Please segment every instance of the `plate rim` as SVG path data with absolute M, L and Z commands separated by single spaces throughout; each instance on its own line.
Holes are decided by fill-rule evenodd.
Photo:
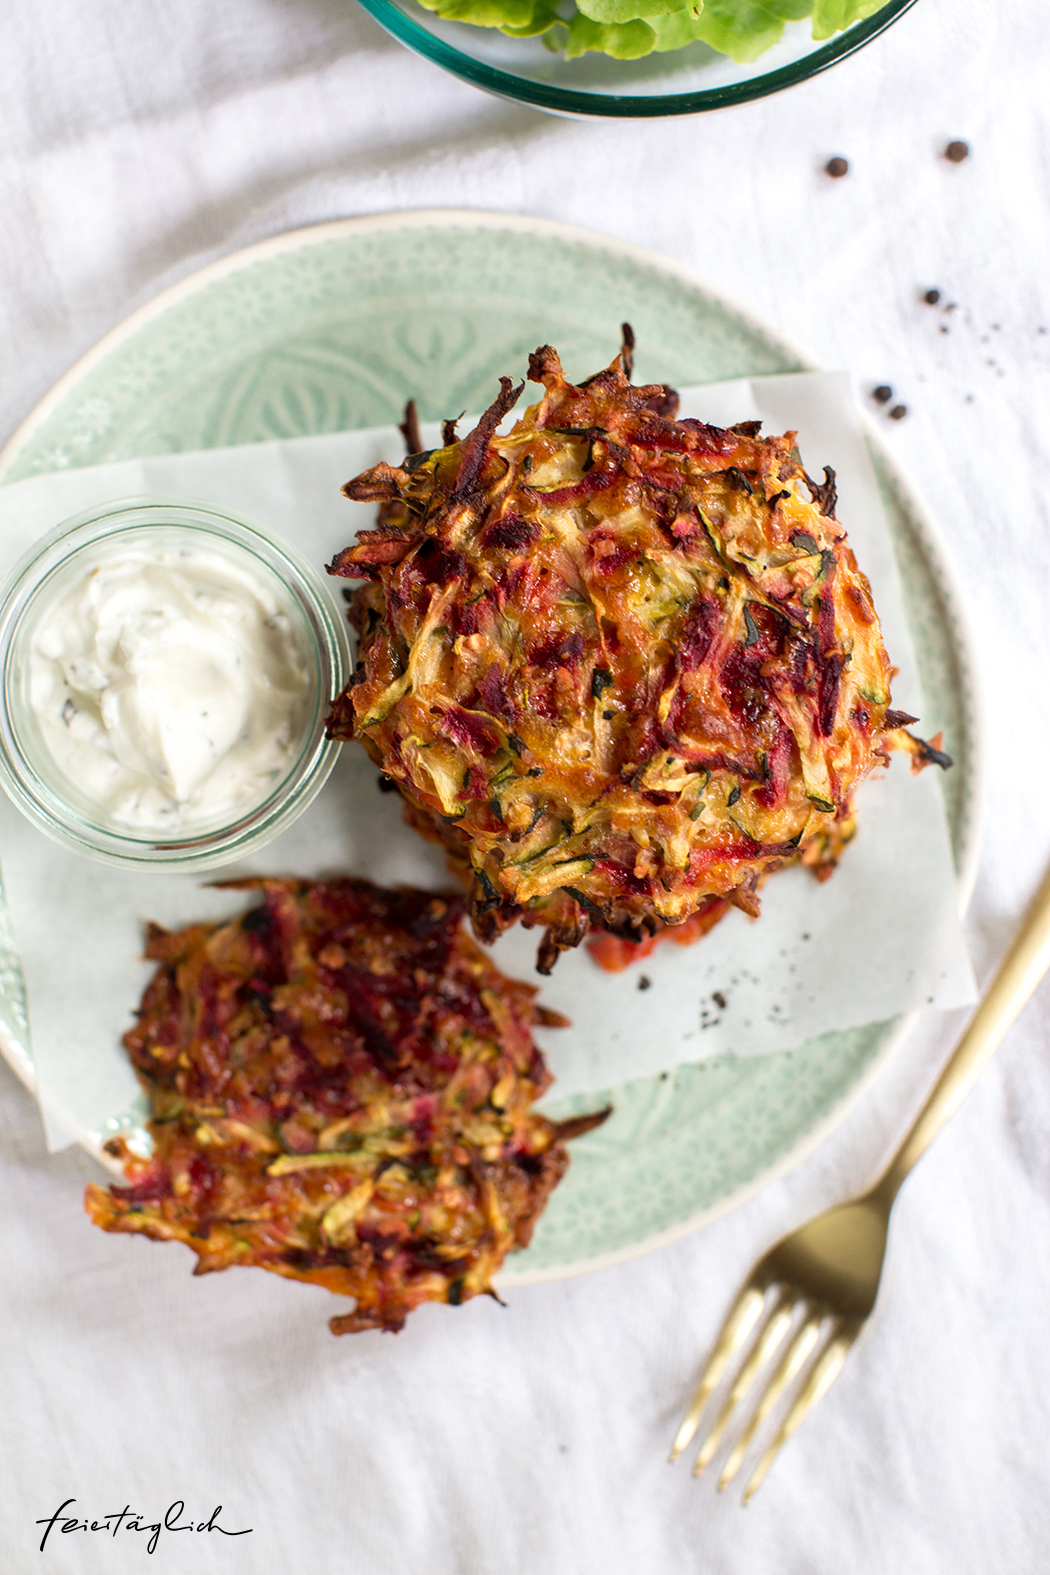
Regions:
M 173 307 L 222 278 L 266 259 L 347 236 L 403 229 L 436 228 L 506 230 L 548 236 L 619 256 L 675 279 L 723 308 L 795 360 L 803 371 L 822 371 L 818 362 L 771 321 L 684 264 L 638 244 L 558 220 L 486 209 L 440 207 L 393 211 L 329 220 L 276 233 L 207 262 L 156 293 L 108 330 L 62 374 L 22 420 L 0 450 L 0 487 L 26 445 L 75 387 L 125 341 Z M 986 702 L 971 618 L 961 583 L 940 525 L 889 449 L 871 417 L 861 409 L 861 424 L 867 441 L 902 504 L 941 589 L 954 626 L 955 653 L 966 700 L 973 742 L 969 790 L 969 817 L 965 827 L 956 882 L 961 916 L 965 913 L 976 881 L 986 816 Z M 685 1238 L 745 1203 L 807 1159 L 863 1099 L 923 1014 L 921 1008 L 903 1015 L 861 1074 L 806 1134 L 748 1182 L 668 1228 L 604 1254 L 536 1270 L 503 1268 L 495 1282 L 508 1288 L 567 1279 L 624 1263 Z M 34 1067 L 0 1024 L 0 1052 L 24 1085 L 39 1099 Z M 82 1145 L 108 1169 L 103 1155 L 91 1144 Z
M 151 321 L 219 279 L 237 273 L 259 261 L 349 235 L 400 229 L 451 228 L 505 229 L 555 237 L 613 253 L 676 278 L 721 304 L 799 362 L 803 370 L 822 371 L 818 363 L 773 323 L 720 288 L 713 287 L 696 271 L 644 246 L 562 221 L 515 213 L 465 207 L 438 207 L 390 211 L 329 220 L 272 234 L 204 264 L 161 289 L 110 328 L 69 367 L 31 409 L 0 449 L 0 485 L 31 438 L 61 403 L 68 393 L 118 346 Z

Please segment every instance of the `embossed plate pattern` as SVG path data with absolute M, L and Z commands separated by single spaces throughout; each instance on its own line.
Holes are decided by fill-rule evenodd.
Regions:
M 406 393 L 414 393 L 429 419 L 483 407 L 499 375 L 520 365 L 539 342 L 557 343 L 571 377 L 605 363 L 625 317 L 637 331 L 637 377 L 686 384 L 805 369 L 813 365 L 776 333 L 672 264 L 640 249 L 554 223 L 486 213 L 433 211 L 342 221 L 273 238 L 193 275 L 126 320 L 62 379 L 0 453 L 0 481 L 127 458 L 365 427 L 400 420 Z M 907 1028 L 898 1020 L 817 1038 L 789 1052 L 752 1059 L 717 1058 L 612 1091 L 616 1114 L 603 1128 L 576 1143 L 572 1168 L 537 1228 L 533 1245 L 508 1264 L 503 1283 L 552 1278 L 608 1264 L 673 1239 L 733 1205 L 794 1163 L 842 1117 Z M 954 584 L 932 524 L 871 434 L 874 456 L 900 561 L 908 611 L 924 681 L 924 725 L 943 730 L 958 764 L 944 784 L 962 897 L 970 893 L 979 839 L 979 740 L 970 659 Z M 0 972 L 6 982 L 3 1046 L 13 1066 L 28 1080 L 31 1070 L 7 913 L 0 908 Z

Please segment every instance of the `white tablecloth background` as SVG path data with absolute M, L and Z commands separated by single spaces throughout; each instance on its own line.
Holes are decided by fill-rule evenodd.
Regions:
M 0 1565 L 6 1571 L 124 1572 L 143 1567 L 145 1537 L 55 1534 L 41 1557 L 35 1523 L 68 1498 L 94 1517 L 130 1504 L 155 1519 L 173 1500 L 251 1536 L 162 1535 L 155 1566 L 172 1572 L 567 1575 L 694 1571 L 723 1575 L 971 1575 L 1044 1571 L 1049 1543 L 1050 1345 L 1050 985 L 1042 988 L 971 1099 L 910 1182 L 897 1210 L 881 1303 L 861 1347 L 748 1510 L 665 1463 L 667 1443 L 729 1296 L 755 1256 L 779 1233 L 868 1179 L 952 1041 L 951 1021 L 924 1028 L 835 1135 L 789 1177 L 700 1235 L 644 1259 L 584 1279 L 514 1292 L 510 1307 L 423 1308 L 401 1336 L 329 1337 L 326 1294 L 245 1273 L 190 1280 L 186 1253 L 103 1236 L 80 1213 L 80 1192 L 95 1168 L 79 1151 L 47 1157 L 34 1102 L 0 1066 L 0 1362 Z M 864 388 L 889 381 L 909 416 L 885 429 L 891 448 L 938 512 L 969 595 L 990 694 L 991 818 L 968 930 L 979 979 L 986 980 L 1050 857 L 1046 677 L 1050 670 L 1048 468 L 1050 464 L 1050 142 L 1045 111 L 1050 45 L 1043 0 L 923 0 L 882 39 L 820 79 L 765 102 L 686 121 L 622 124 L 566 123 L 485 97 L 404 51 L 349 0 L 7 0 L 0 32 L 0 433 L 8 433 L 73 359 L 129 310 L 203 262 L 284 228 L 331 217 L 424 205 L 483 206 L 566 219 L 658 248 L 764 312 L 826 365 L 849 365 Z M 973 156 L 957 167 L 938 156 L 949 138 L 968 139 Z M 933 285 L 958 306 L 948 315 L 918 300 Z M 820 173 L 832 153 L 851 160 L 844 181 Z

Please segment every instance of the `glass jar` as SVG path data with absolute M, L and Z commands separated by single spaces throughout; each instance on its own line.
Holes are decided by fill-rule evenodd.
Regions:
M 345 685 L 351 659 L 344 621 L 320 575 L 286 539 L 256 522 L 203 503 L 178 499 L 132 498 L 90 510 L 62 524 L 42 539 L 15 567 L 0 594 L 0 660 L 3 703 L 0 712 L 0 784 L 29 819 L 55 840 L 101 862 L 152 872 L 213 868 L 260 848 L 291 824 L 313 799 L 331 771 L 340 746 L 324 735 L 328 706 Z M 296 660 L 297 696 L 287 713 L 280 762 L 240 800 L 191 816 L 173 797 L 170 824 L 136 824 L 87 791 L 65 769 L 48 742 L 31 681 L 41 630 L 96 569 L 133 575 L 133 564 L 176 565 L 225 565 L 232 581 L 254 588 Z M 179 682 L 173 669 L 166 674 L 169 690 Z M 100 726 L 101 750 L 109 746 Z M 205 642 L 210 637 L 204 610 Z

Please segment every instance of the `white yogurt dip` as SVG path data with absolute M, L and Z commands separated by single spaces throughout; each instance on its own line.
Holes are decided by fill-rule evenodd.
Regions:
M 266 582 L 216 551 L 159 546 L 153 553 L 132 548 L 89 569 L 47 606 L 29 641 L 29 701 L 55 765 L 82 796 L 96 803 L 111 821 L 142 830 L 175 834 L 245 811 L 262 801 L 287 771 L 301 742 L 311 672 L 286 611 Z

